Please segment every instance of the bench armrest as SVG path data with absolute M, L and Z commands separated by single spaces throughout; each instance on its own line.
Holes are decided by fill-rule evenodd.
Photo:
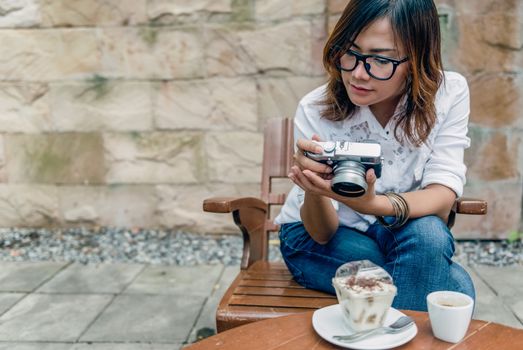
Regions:
M 456 200 L 455 209 L 456 213 L 463 214 L 479 215 L 483 215 L 487 213 L 487 202 L 484 200 L 469 198 L 460 198 Z
M 228 213 L 245 208 L 255 208 L 267 212 L 268 210 L 268 206 L 265 202 L 258 198 L 252 197 L 241 197 L 237 198 L 233 197 L 215 197 L 213 198 L 209 198 L 204 200 L 203 205 L 203 210 L 207 212 L 224 213 Z
M 268 239 L 266 231 L 266 224 L 268 216 L 269 205 L 259 198 L 251 197 L 236 198 L 232 197 L 217 197 L 204 200 L 203 205 L 203 210 L 207 212 L 224 213 L 232 213 L 234 221 L 241 231 L 243 239 L 243 251 L 241 263 L 241 269 L 246 269 L 255 262 L 261 260 L 268 261 Z

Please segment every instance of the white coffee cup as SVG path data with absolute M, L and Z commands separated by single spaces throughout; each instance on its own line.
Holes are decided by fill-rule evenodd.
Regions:
M 433 333 L 436 338 L 452 343 L 456 343 L 463 339 L 468 329 L 473 312 L 474 300 L 469 296 L 463 293 L 448 291 L 438 291 L 430 293 L 427 297 L 427 303 L 430 321 Z

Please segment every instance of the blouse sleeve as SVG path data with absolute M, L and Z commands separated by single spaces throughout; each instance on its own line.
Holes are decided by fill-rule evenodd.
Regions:
M 457 78 L 447 81 L 445 89 L 448 89 L 448 101 L 450 106 L 434 139 L 432 147 L 431 153 L 424 168 L 421 186 L 423 188 L 430 184 L 441 184 L 446 186 L 453 190 L 459 198 L 463 193 L 463 188 L 466 181 L 465 175 L 466 171 L 466 167 L 464 163 L 464 150 L 470 146 L 470 140 L 467 136 L 470 110 L 470 102 L 469 89 L 465 78 L 456 74 Z

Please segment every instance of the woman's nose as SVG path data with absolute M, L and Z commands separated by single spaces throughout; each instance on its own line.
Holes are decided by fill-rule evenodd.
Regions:
M 365 63 L 362 61 L 358 61 L 356 66 L 354 70 L 352 72 L 353 77 L 359 80 L 368 80 L 370 79 L 370 75 L 368 73 L 365 68 Z

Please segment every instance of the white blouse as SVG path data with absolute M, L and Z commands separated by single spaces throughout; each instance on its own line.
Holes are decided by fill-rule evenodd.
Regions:
M 394 138 L 394 126 L 398 116 L 394 115 L 385 127 L 381 126 L 368 107 L 359 107 L 351 118 L 336 123 L 320 117 L 321 106 L 316 103 L 324 96 L 326 85 L 317 88 L 302 98 L 298 106 L 294 121 L 294 139 L 311 139 L 313 134 L 318 134 L 323 141 L 349 140 L 359 142 L 370 139 L 380 143 L 384 160 L 381 177 L 376 181 L 375 189 L 377 194 L 391 191 L 399 193 L 417 190 L 433 183 L 445 185 L 453 190 L 459 198 L 462 194 L 465 180 L 466 167 L 463 160 L 464 150 L 470 146 L 470 140 L 467 136 L 470 107 L 468 84 L 463 76 L 454 72 L 445 72 L 445 78 L 437 93 L 435 102 L 437 117 L 437 121 L 425 144 L 419 147 L 408 144 L 402 145 Z M 300 208 L 304 199 L 304 191 L 296 185 L 290 191 L 280 214 L 275 218 L 275 223 L 280 224 L 301 221 Z M 334 206 L 338 213 L 340 224 L 364 231 L 376 220 L 374 216 L 361 214 L 342 204 L 332 200 Z

